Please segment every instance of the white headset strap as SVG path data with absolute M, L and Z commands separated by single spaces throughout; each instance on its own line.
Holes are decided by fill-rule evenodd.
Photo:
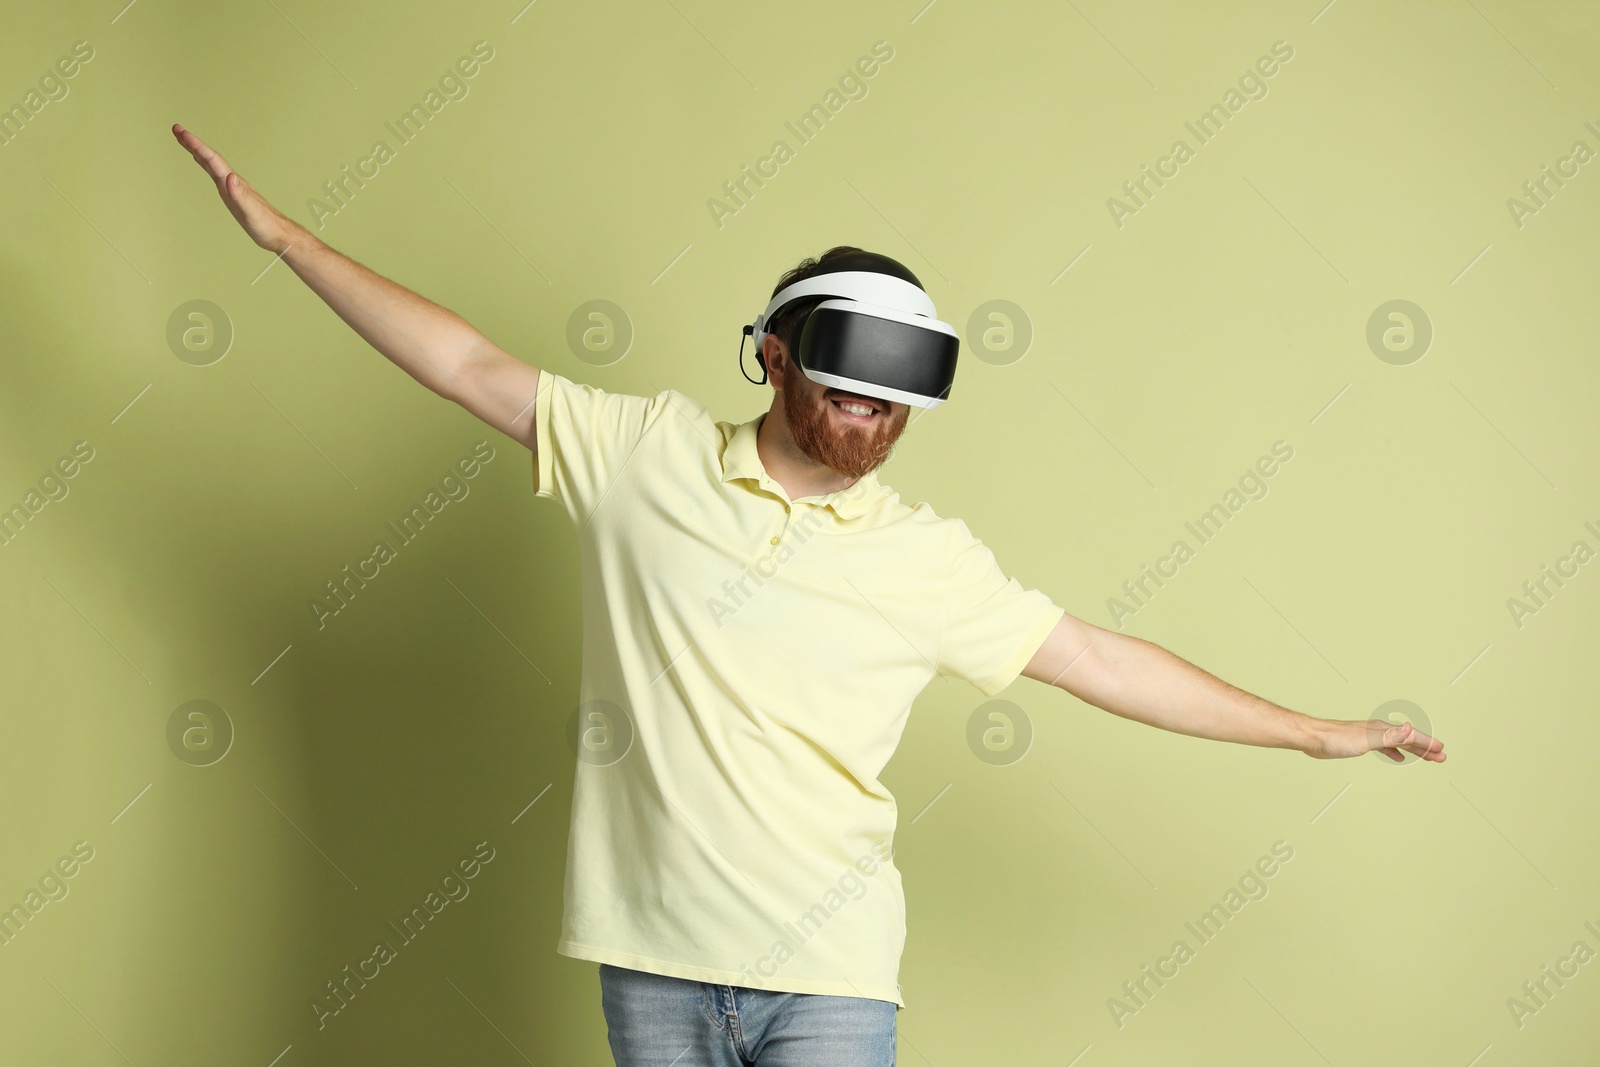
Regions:
M 777 293 L 754 325 L 754 343 L 758 351 L 767 332 L 765 328 L 773 314 L 783 305 L 801 297 L 821 295 L 853 299 L 912 314 L 936 318 L 935 305 L 925 292 L 914 284 L 892 276 L 876 272 L 843 271 L 810 277 L 795 283 Z
M 944 333 L 953 337 L 959 336 L 949 324 L 929 317 L 895 308 L 881 306 L 849 298 L 832 297 L 822 301 L 817 309 L 830 308 L 855 312 L 876 318 L 885 319 Z

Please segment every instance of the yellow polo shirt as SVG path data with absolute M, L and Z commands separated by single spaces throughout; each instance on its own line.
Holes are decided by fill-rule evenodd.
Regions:
M 567 735 L 577 754 L 559 954 L 703 982 L 904 1002 L 897 978 L 906 929 L 902 884 L 891 854 L 898 802 L 877 778 L 898 744 L 914 699 L 936 675 L 961 678 L 992 697 L 1014 680 L 1064 613 L 1048 596 L 1010 579 L 962 521 L 938 516 L 926 502 L 910 506 L 870 474 L 839 493 L 793 499 L 764 471 L 755 443 L 762 416 L 742 424 L 715 421 L 704 406 L 672 389 L 649 397 L 607 392 L 544 370 L 536 400 L 535 493 L 561 501 L 578 532 L 582 578 L 582 670 L 578 714 Z

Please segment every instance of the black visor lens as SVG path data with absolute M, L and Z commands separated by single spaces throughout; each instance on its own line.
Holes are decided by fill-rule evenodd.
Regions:
M 947 400 L 954 377 L 959 341 L 955 336 L 936 330 L 838 308 L 817 308 L 807 317 L 797 345 L 801 364 L 807 373 L 818 372 L 919 396 Z

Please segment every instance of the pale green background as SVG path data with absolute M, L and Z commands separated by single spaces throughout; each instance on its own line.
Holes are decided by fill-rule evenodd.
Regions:
M 1108 599 L 1280 438 L 1296 457 L 1127 627 L 1247 689 L 1323 718 L 1366 718 L 1387 699 L 1416 701 L 1448 745 L 1449 763 L 1396 767 L 1205 742 L 1122 721 L 1027 679 L 1006 691 L 1037 731 L 1026 759 L 995 768 L 967 749 L 965 723 L 983 697 L 961 682 L 929 687 L 885 776 L 904 812 L 896 845 L 910 900 L 900 1064 L 1588 1064 L 1600 1057 L 1600 963 L 1591 963 L 1519 1031 L 1505 1001 L 1600 922 L 1595 700 L 1600 564 L 1591 563 L 1520 630 L 1505 602 L 1600 520 L 1594 328 L 1600 162 L 1517 229 L 1505 201 L 1600 122 L 1593 5 L 1471 2 L 1199 5 L 645 2 L 504 4 L 106 3 L 6 5 L 0 102 L 9 105 L 80 38 L 98 54 L 0 155 L 4 288 L 0 504 L 12 505 L 80 438 L 98 455 L 0 556 L 4 725 L 0 905 L 9 906 L 81 838 L 97 855 L 0 955 L 1 1061 L 89 1064 L 609 1063 L 594 965 L 556 956 L 573 755 L 562 737 L 577 694 L 579 596 L 574 538 L 560 508 L 533 499 L 526 452 L 394 369 L 239 230 L 167 127 L 181 120 L 302 223 L 311 197 L 480 38 L 497 56 L 320 234 L 374 269 L 457 311 L 519 357 L 609 390 L 684 390 L 732 422 L 754 417 L 768 397 L 735 372 L 735 344 L 782 269 L 837 242 L 865 245 L 910 265 L 965 340 L 952 403 L 914 422 L 882 479 L 970 525 L 1017 578 L 1102 626 Z M 483 437 L 499 452 L 471 490 L 320 633 L 307 602 Z M 497 859 L 321 1033 L 308 1002 L 481 839 Z M 1117 1029 L 1106 1003 L 1280 838 L 1296 857 L 1140 1014 Z M 1279 39 L 1296 54 L 1231 124 L 1120 230 L 1105 203 Z M 880 39 L 895 57 L 736 217 L 715 226 L 705 203 Z M 222 704 L 238 730 L 226 759 L 195 769 L 167 749 L 168 715 L 196 697 Z M 595 369 L 566 348 L 567 315 L 594 297 L 622 305 L 637 334 L 624 360 Z M 195 368 L 167 350 L 167 317 L 194 298 L 222 305 L 238 334 L 224 360 Z M 1425 308 L 1436 338 L 1419 363 L 1391 367 L 1365 346 L 1367 316 L 1398 297 Z M 1036 331 L 1031 351 L 1008 367 L 973 359 L 967 318 L 992 298 L 1021 305 Z

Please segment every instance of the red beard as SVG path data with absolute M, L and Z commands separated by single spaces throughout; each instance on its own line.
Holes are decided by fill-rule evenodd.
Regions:
M 843 475 L 857 479 L 878 468 L 890 458 L 895 443 L 907 425 L 910 408 L 902 406 L 898 415 L 880 411 L 871 426 L 845 425 L 830 413 L 831 403 L 822 387 L 804 377 L 796 367 L 789 378 L 802 380 L 805 385 L 781 390 L 787 423 L 794 441 L 806 456 Z

